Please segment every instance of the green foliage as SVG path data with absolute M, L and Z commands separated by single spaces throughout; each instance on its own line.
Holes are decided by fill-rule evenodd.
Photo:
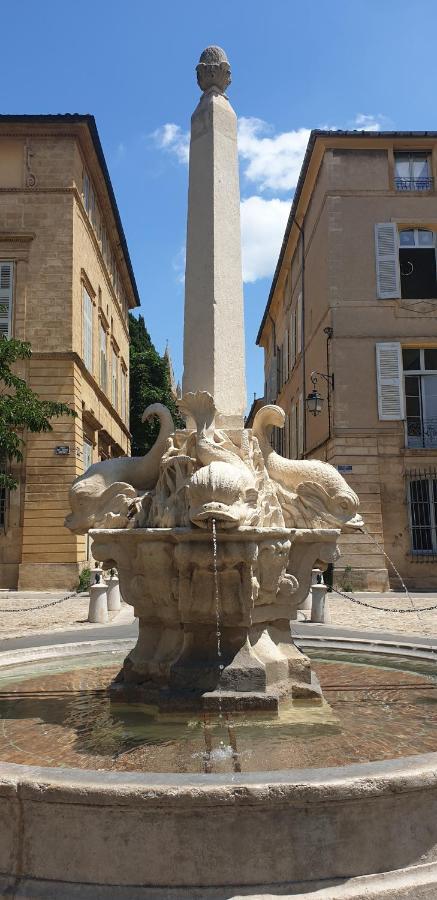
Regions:
M 183 426 L 183 421 L 179 415 L 171 389 L 168 367 L 166 360 L 157 353 L 146 328 L 143 316 L 139 315 L 138 319 L 129 313 L 130 351 L 130 429 L 132 436 L 132 443 L 131 452 L 133 456 L 144 455 L 153 445 L 157 437 L 160 425 L 156 419 L 145 423 L 140 422 L 142 415 L 147 406 L 158 402 L 168 407 L 172 414 L 176 426 Z
M 85 568 L 80 572 L 78 584 L 76 589 L 78 593 L 85 592 L 89 591 L 91 584 L 91 572 L 90 568 Z
M 0 341 L 0 458 L 9 462 L 22 460 L 23 432 L 27 430 L 35 433 L 51 431 L 50 419 L 62 415 L 76 415 L 66 404 L 42 400 L 28 386 L 11 368 L 16 361 L 29 359 L 31 355 L 30 344 L 1 336 Z M 12 475 L 0 472 L 0 488 L 16 489 L 18 482 Z

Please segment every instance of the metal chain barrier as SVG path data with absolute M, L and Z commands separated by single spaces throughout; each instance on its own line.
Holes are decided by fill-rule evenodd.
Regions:
M 40 605 L 36 607 L 22 608 L 0 608 L 0 612 L 19 613 L 23 613 L 33 611 L 37 611 L 57 605 L 66 601 L 77 595 L 76 591 L 72 593 L 59 599 Z
M 331 588 L 331 592 L 337 594 L 345 599 L 364 607 L 384 612 L 405 614 L 406 613 L 410 614 L 413 612 L 417 613 L 433 611 L 437 609 L 437 604 L 432 605 L 434 606 L 415 608 L 414 604 L 412 609 L 399 608 L 393 607 L 390 608 L 378 606 L 348 595 L 334 588 Z

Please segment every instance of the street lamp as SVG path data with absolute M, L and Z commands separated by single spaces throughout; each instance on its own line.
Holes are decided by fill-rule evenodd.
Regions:
M 313 385 L 313 389 L 306 398 L 305 402 L 308 412 L 314 416 L 319 415 L 322 411 L 326 399 L 320 395 L 317 389 L 318 377 L 325 379 L 328 385 L 328 395 L 330 390 L 334 388 L 334 376 L 318 372 L 312 372 L 310 377 Z

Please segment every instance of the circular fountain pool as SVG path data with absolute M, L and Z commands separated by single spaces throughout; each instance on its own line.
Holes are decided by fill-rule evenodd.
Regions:
M 435 664 L 374 654 L 311 650 L 312 664 L 322 687 L 325 701 L 284 700 L 278 714 L 230 714 L 160 713 L 153 707 L 111 700 L 107 687 L 119 669 L 125 655 L 118 651 L 24 663 L 0 669 L 0 762 L 125 772 L 190 773 L 222 773 L 284 770 L 291 768 L 326 767 L 384 760 L 437 751 L 437 676 Z

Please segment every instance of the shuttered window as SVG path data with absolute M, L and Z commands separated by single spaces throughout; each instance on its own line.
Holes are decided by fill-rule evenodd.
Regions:
M 291 408 L 290 425 L 290 456 L 293 460 L 297 458 L 297 447 L 298 443 L 297 438 L 297 405 L 298 404 L 294 403 Z
M 284 385 L 288 380 L 289 376 L 289 336 L 287 329 L 283 340 L 282 358 L 283 368 L 283 381 Z
M 123 367 L 121 369 L 121 415 L 122 419 L 126 422 L 127 418 L 127 373 Z
M 375 226 L 375 250 L 376 266 L 377 296 L 381 299 L 388 299 L 399 298 L 401 295 L 400 276 L 399 257 L 399 239 L 396 223 L 377 223 Z
M 118 409 L 118 357 L 113 347 L 112 352 L 112 403 L 115 409 Z
M 301 457 L 303 453 L 303 416 L 304 412 L 303 401 L 303 394 L 300 392 L 298 400 L 298 456 Z
M 84 285 L 83 288 L 83 359 L 86 366 L 91 373 L 93 369 L 93 303 Z
M 0 334 L 9 339 L 12 334 L 12 311 L 13 289 L 13 262 L 1 262 L 0 263 Z
M 103 391 L 107 392 L 107 335 L 106 331 L 102 322 L 100 322 L 100 384 Z
M 92 463 L 93 449 L 92 443 L 86 438 L 84 438 L 83 445 L 83 471 L 86 472 L 86 471 Z
M 289 333 L 290 339 L 290 348 L 289 352 L 290 370 L 291 371 L 293 370 L 296 360 L 296 312 L 297 311 L 293 310 L 290 317 L 290 329 Z
M 403 376 L 402 356 L 400 343 L 376 343 L 376 358 L 378 401 L 378 414 L 380 420 L 403 420 L 405 416 L 404 407 Z
M 302 294 L 300 293 L 298 297 L 296 309 L 296 356 L 302 351 Z

